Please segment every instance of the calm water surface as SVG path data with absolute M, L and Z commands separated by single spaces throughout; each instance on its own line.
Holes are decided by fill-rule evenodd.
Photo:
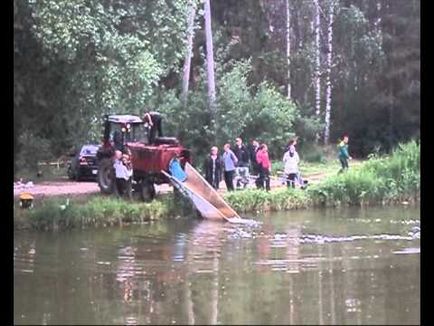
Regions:
M 257 223 L 236 225 L 188 219 L 157 222 L 120 228 L 79 230 L 60 233 L 15 232 L 14 241 L 14 319 L 17 324 L 261 324 L 420 324 L 420 207 L 400 207 L 384 208 L 296 211 L 252 217 Z

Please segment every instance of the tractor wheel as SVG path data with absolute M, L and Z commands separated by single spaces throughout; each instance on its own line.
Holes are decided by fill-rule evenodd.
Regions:
M 154 199 L 156 193 L 155 188 L 153 183 L 148 181 L 144 179 L 141 183 L 141 194 L 142 200 L 146 202 L 151 201 Z
M 106 159 L 101 160 L 99 165 L 98 172 L 98 184 L 102 193 L 108 194 L 112 194 L 114 190 L 115 186 L 115 175 L 112 160 L 108 158 L 104 158 Z

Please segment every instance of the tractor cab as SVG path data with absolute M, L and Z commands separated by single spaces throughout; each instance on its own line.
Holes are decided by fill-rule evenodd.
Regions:
M 139 142 L 146 145 L 149 145 L 149 130 L 142 120 L 138 117 L 133 115 L 105 115 L 104 127 L 103 148 L 108 149 L 124 146 L 127 142 Z

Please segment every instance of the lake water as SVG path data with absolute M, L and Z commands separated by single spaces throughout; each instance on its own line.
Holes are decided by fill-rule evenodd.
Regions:
M 420 207 L 400 206 L 384 208 L 355 208 L 316 210 L 303 210 L 249 217 L 253 219 L 252 223 L 238 225 L 203 221 L 191 218 L 112 228 L 80 230 L 57 233 L 16 231 L 14 239 L 14 324 L 290 324 L 420 324 Z

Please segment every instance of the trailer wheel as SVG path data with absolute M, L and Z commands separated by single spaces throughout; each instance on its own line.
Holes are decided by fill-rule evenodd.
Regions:
M 141 183 L 141 194 L 142 200 L 146 202 L 151 201 L 154 199 L 156 193 L 155 188 L 153 183 L 148 181 L 144 179 Z
M 102 193 L 108 194 L 112 194 L 114 190 L 115 179 L 115 175 L 112 161 L 110 158 L 106 158 L 102 160 L 101 160 L 99 164 L 98 173 L 98 184 Z

